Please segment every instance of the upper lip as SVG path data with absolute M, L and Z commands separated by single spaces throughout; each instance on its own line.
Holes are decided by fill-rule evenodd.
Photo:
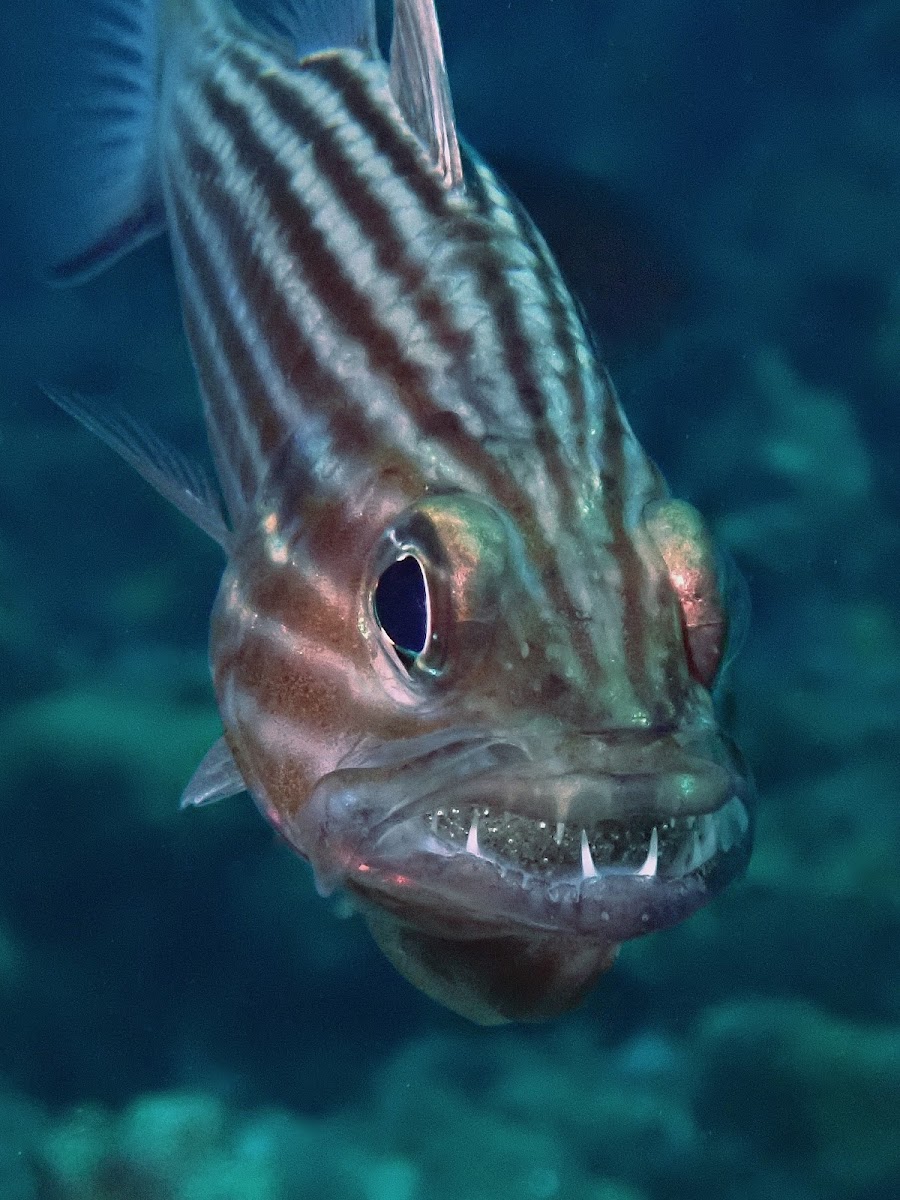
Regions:
M 751 789 L 730 747 L 714 729 L 696 732 L 618 731 L 602 734 L 528 737 L 512 734 L 485 736 L 484 731 L 441 731 L 423 737 L 369 747 L 362 745 L 335 771 L 321 780 L 301 821 L 326 821 L 332 834 L 342 827 L 365 839 L 379 836 L 389 826 L 430 811 L 435 805 L 482 806 L 536 819 L 590 826 L 600 821 L 632 822 L 713 813 L 734 796 L 746 801 Z
M 658 819 L 715 812 L 731 795 L 743 793 L 744 786 L 726 767 L 702 759 L 685 757 L 676 767 L 665 771 L 643 770 L 548 772 L 532 762 L 517 769 L 506 768 L 474 776 L 441 791 L 442 802 L 460 806 L 481 804 L 531 818 L 585 825 L 611 819 L 626 823 L 639 818 Z M 433 800 L 433 793 L 418 802 L 424 811 Z
M 745 800 L 750 787 L 718 735 L 619 731 L 612 735 L 577 735 L 533 747 L 513 738 L 463 740 L 406 763 L 407 798 L 398 805 L 389 805 L 375 818 L 378 825 L 426 811 L 438 800 L 444 805 L 483 805 L 527 817 L 585 825 L 607 820 L 659 819 L 716 812 L 733 794 Z M 385 768 L 373 768 L 379 776 Z

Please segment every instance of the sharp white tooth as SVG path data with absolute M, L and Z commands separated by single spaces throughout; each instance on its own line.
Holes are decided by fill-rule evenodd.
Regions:
M 557 845 L 560 846 L 564 837 L 565 827 L 564 822 L 556 822 L 556 828 L 554 838 Z
M 477 810 L 475 810 L 467 838 L 466 847 L 467 852 L 478 857 L 482 856 L 479 846 L 478 839 L 478 821 L 479 819 Z
M 688 874 L 697 869 L 702 863 L 702 845 L 700 831 L 695 829 L 693 836 L 690 856 L 685 869 L 685 874 Z
M 711 814 L 705 814 L 698 818 L 694 832 L 691 854 L 684 873 L 689 873 L 699 868 L 711 858 L 716 851 L 717 845 L 715 822 Z
M 742 837 L 749 829 L 749 814 L 743 802 L 737 797 L 733 797 L 731 802 L 734 808 L 738 828 Z
M 717 835 L 717 840 L 718 844 L 724 852 L 728 852 L 735 843 L 734 831 L 734 825 L 729 813 L 723 812 L 716 817 Z
M 597 872 L 592 857 L 587 836 L 586 831 L 582 829 L 581 836 L 581 862 L 582 874 L 584 878 L 597 877 Z
M 705 863 L 714 856 L 718 848 L 715 818 L 710 814 L 706 814 L 703 820 L 700 836 L 701 862 Z
M 430 825 L 431 831 L 436 834 L 438 831 L 438 812 L 436 811 L 431 815 Z
M 738 810 L 740 803 L 736 797 L 732 797 L 724 807 L 715 815 L 716 830 L 718 843 L 723 851 L 728 852 L 739 842 L 741 836 L 740 821 Z
M 651 878 L 656 876 L 658 863 L 658 836 L 657 827 L 654 826 L 651 834 L 647 856 L 641 868 L 637 871 L 637 875 L 644 877 Z
M 682 842 L 670 869 L 670 873 L 675 876 L 683 876 L 687 874 L 693 869 L 692 864 L 694 860 L 697 842 L 697 833 L 689 833 Z

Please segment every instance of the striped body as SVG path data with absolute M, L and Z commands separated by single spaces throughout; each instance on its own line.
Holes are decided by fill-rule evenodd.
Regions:
M 478 1021 L 545 1015 L 573 1004 L 626 938 L 675 922 L 699 906 L 744 864 L 749 847 L 746 780 L 730 745 L 718 728 L 711 695 L 727 626 L 709 539 L 692 509 L 669 499 L 661 477 L 635 440 L 543 239 L 487 167 L 471 152 L 439 161 L 417 133 L 415 107 L 397 83 L 410 68 L 353 46 L 326 48 L 299 61 L 290 46 L 259 34 L 216 0 L 173 5 L 171 44 L 163 49 L 157 151 L 163 201 L 216 466 L 234 534 L 212 625 L 211 658 L 226 739 L 240 773 L 265 814 L 315 870 L 320 887 L 344 886 L 356 897 L 382 947 L 409 979 Z M 427 621 L 422 646 L 401 646 L 392 635 L 377 590 L 396 563 L 418 563 Z M 397 15 L 435 56 L 427 4 L 409 0 Z
M 219 45 L 211 30 L 208 64 L 176 92 L 166 163 L 172 231 L 183 289 L 186 320 L 206 399 L 210 435 L 231 517 L 259 557 L 228 594 L 237 625 L 222 636 L 243 648 L 252 623 L 264 657 L 292 660 L 309 624 L 337 657 L 334 667 L 323 654 L 310 690 L 335 700 L 330 712 L 301 699 L 290 716 L 298 728 L 297 747 L 334 742 L 336 715 L 361 709 L 355 728 L 388 733 L 394 722 L 377 694 L 359 693 L 342 661 L 347 645 L 348 608 L 359 585 L 334 558 L 348 535 L 371 547 L 389 520 L 422 494 L 460 490 L 489 497 L 516 518 L 537 561 L 533 582 L 552 629 L 542 630 L 554 679 L 566 679 L 563 715 L 600 728 L 668 723 L 684 700 L 685 672 L 677 612 L 670 598 L 656 629 L 647 629 L 647 617 L 657 617 L 656 581 L 632 562 L 639 552 L 623 532 L 663 490 L 658 475 L 633 438 L 605 376 L 598 371 L 579 318 L 543 241 L 482 163 L 470 164 L 466 196 L 447 195 L 396 113 L 383 68 L 349 52 L 324 55 L 298 69 L 276 50 L 229 40 Z M 219 693 L 239 706 L 244 692 L 223 665 Z M 530 691 L 547 693 L 539 662 L 524 660 Z M 285 592 L 267 625 L 258 595 Z M 372 504 L 379 469 L 392 480 L 388 494 Z M 314 525 L 326 531 L 318 553 L 307 543 Z M 288 445 L 286 469 L 273 479 L 272 464 Z M 298 570 L 293 548 L 303 543 L 307 570 Z M 272 675 L 263 669 L 254 700 Z M 322 774 L 316 761 L 309 785 Z M 597 613 L 598 582 L 605 594 Z

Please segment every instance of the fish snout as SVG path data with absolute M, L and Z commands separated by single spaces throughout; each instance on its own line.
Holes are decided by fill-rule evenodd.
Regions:
M 529 819 L 589 825 L 602 821 L 663 820 L 714 813 L 735 796 L 744 804 L 752 791 L 742 766 L 729 743 L 717 731 L 687 733 L 674 729 L 663 731 L 606 730 L 554 738 L 536 737 L 519 744 L 526 753 L 501 769 L 467 779 L 454 789 L 454 801 L 491 804 Z

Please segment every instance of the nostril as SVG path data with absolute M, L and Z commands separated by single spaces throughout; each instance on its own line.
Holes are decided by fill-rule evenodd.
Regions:
M 551 672 L 543 677 L 540 687 L 540 694 L 541 700 L 547 703 L 552 703 L 559 699 L 564 695 L 568 688 L 566 680 L 558 674 Z

